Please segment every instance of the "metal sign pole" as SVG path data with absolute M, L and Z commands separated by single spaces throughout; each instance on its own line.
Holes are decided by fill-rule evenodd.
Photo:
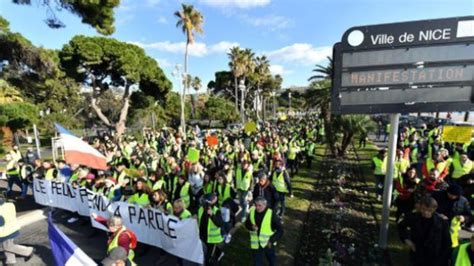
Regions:
M 35 139 L 36 146 L 38 158 L 41 158 L 40 145 L 38 130 L 37 129 L 36 124 L 33 124 L 34 135 Z
M 387 164 L 387 170 L 384 185 L 383 204 L 382 221 L 380 226 L 379 243 L 379 247 L 385 250 L 387 246 L 389 223 L 390 209 L 392 197 L 393 181 L 393 177 L 398 135 L 399 120 L 400 114 L 391 114 L 390 117 L 391 128 L 390 133 L 389 140 Z

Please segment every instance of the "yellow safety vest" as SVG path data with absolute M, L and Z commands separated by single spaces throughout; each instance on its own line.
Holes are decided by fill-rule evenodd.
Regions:
M 122 227 L 109 244 L 108 243 L 107 254 L 109 254 L 114 248 L 118 247 L 118 241 L 119 237 L 122 233 L 126 231 L 126 227 L 124 226 L 122 226 Z M 128 257 L 129 261 L 134 265 L 135 265 L 133 261 L 135 255 L 134 250 L 130 248 L 129 250 Z
M 452 219 L 450 226 L 450 234 L 453 248 L 457 247 L 459 244 L 459 238 L 458 240 L 459 231 L 461 228 L 461 222 L 459 218 L 457 217 L 456 217 Z
M 295 145 L 296 144 L 291 144 L 293 145 L 290 145 L 288 153 L 288 159 L 290 160 L 294 160 L 296 157 L 296 153 L 297 155 L 298 150 Z
M 55 179 L 54 172 L 57 169 L 53 168 L 51 168 L 47 170 L 45 176 L 45 180 L 51 180 Z
M 135 193 L 128 199 L 128 203 L 133 204 L 139 205 L 139 206 L 143 207 L 147 205 L 149 205 L 149 196 L 147 193 L 143 193 L 140 195 L 139 193 Z
M 274 231 L 272 231 L 271 225 L 272 215 L 272 211 L 271 209 L 267 209 L 264 217 L 261 224 L 260 229 L 259 227 L 260 232 L 256 231 L 250 231 L 250 239 L 251 249 L 259 249 L 259 246 L 263 248 L 267 246 L 270 238 L 274 233 Z M 252 207 L 250 211 L 250 216 L 249 214 L 250 221 L 252 225 L 256 225 L 255 218 L 255 207 Z
M 443 172 L 446 166 L 446 162 L 438 162 L 436 166 L 436 167 L 435 166 L 434 161 L 430 158 L 429 157 L 426 161 L 427 170 L 428 172 L 432 169 L 436 168 L 437 169 L 440 174 Z
M 15 205 L 13 203 L 5 202 L 4 203 L 0 205 L 0 217 L 2 217 L 4 221 L 4 223 L 0 228 L 0 240 L 9 238 L 9 236 L 11 236 L 16 233 L 20 230 L 20 228 L 17 222 Z
M 225 184 L 223 189 L 221 185 L 218 185 L 217 190 L 219 197 L 218 201 L 219 205 L 222 205 L 223 202 L 229 198 L 231 198 L 231 192 L 230 194 L 231 188 L 229 184 Z
M 455 262 L 454 266 L 471 266 L 471 262 L 469 256 L 467 252 L 467 249 L 471 247 L 470 242 L 469 242 L 459 246 L 458 253 Z
M 237 189 L 244 191 L 248 191 L 250 187 L 250 185 L 252 178 L 252 172 L 248 170 L 242 178 L 242 174 L 236 177 L 237 187 Z
M 208 226 L 207 235 L 208 235 L 207 239 L 207 243 L 212 244 L 218 244 L 223 242 L 223 238 L 221 232 L 221 228 L 215 225 L 210 217 L 209 216 L 208 222 Z M 201 223 L 201 219 L 204 211 L 204 207 L 200 207 L 198 211 L 198 220 L 199 224 Z M 212 209 L 212 213 L 215 215 L 217 213 L 218 209 L 215 205 Z
M 157 180 L 153 186 L 152 187 L 152 188 L 154 191 L 159 190 L 163 187 L 164 184 L 164 180 L 162 179 L 158 180 Z
M 184 209 L 184 210 L 179 217 L 181 220 L 186 219 L 191 217 L 193 215 L 186 209 Z
M 452 163 L 453 167 L 452 179 L 453 178 L 458 178 L 462 177 L 462 176 L 470 173 L 472 169 L 472 161 L 468 159 L 464 164 L 461 164 L 460 160 L 458 159 L 454 159 Z
M 374 175 L 385 175 L 386 173 L 386 156 L 383 161 L 379 158 L 376 156 L 377 157 L 373 157 L 373 159 L 372 159 L 375 165 Z
M 10 160 L 7 164 L 6 168 L 7 170 L 7 175 L 18 175 L 19 173 L 19 168 L 16 161 L 14 160 Z
M 288 193 L 287 185 L 286 184 L 284 178 L 284 171 L 277 175 L 277 174 L 276 170 L 273 174 L 272 183 L 277 191 L 281 193 Z
M 185 204 L 186 209 L 188 207 L 190 203 L 190 199 L 189 192 L 190 184 L 187 182 L 185 182 L 180 191 L 180 199 L 182 199 Z M 177 187 L 177 185 L 176 184 L 173 190 L 173 195 Z

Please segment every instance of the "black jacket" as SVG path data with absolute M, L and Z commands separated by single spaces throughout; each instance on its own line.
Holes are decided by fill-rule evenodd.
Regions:
M 257 199 L 258 197 L 262 197 L 266 199 L 268 208 L 275 210 L 277 207 L 278 197 L 279 197 L 277 192 L 274 186 L 268 181 L 267 180 L 267 184 L 262 187 L 258 182 L 254 187 L 253 192 L 252 197 L 253 195 L 253 200 Z
M 421 216 L 420 213 L 414 213 L 409 215 L 398 224 L 398 228 L 400 239 L 403 241 L 407 239 L 411 240 L 415 244 L 416 252 L 411 252 L 410 256 L 412 265 L 425 265 L 442 266 L 447 265 L 451 255 L 451 241 L 448 223 L 442 219 L 436 212 L 431 219 L 426 219 Z
M 223 226 L 223 222 L 222 217 L 220 210 L 219 210 L 214 214 L 210 216 L 208 215 L 207 211 L 208 210 L 203 207 L 200 208 L 204 208 L 203 213 L 200 220 L 199 227 L 199 231 L 201 240 L 205 243 L 207 243 L 208 233 L 208 227 L 209 219 L 211 219 L 214 224 L 218 227 L 222 227 Z
M 437 212 L 444 215 L 448 217 L 450 221 L 456 216 L 460 215 L 464 216 L 465 220 L 465 224 L 470 224 L 471 218 L 472 217 L 471 210 L 468 200 L 465 197 L 461 196 L 457 199 L 453 200 L 449 199 L 446 191 L 439 191 L 432 194 L 433 198 L 437 201 L 438 205 Z

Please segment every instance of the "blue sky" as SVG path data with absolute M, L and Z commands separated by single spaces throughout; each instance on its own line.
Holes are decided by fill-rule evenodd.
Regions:
M 297 86 L 305 86 L 315 64 L 326 64 L 325 58 L 332 53 L 332 45 L 339 41 L 344 31 L 353 26 L 446 17 L 474 15 L 474 0 L 194 0 L 185 2 L 194 5 L 205 16 L 204 35 L 197 36 L 197 42 L 190 50 L 189 74 L 199 76 L 205 85 L 213 78 L 216 71 L 228 69 L 227 50 L 234 45 L 252 49 L 258 54 L 266 54 L 270 59 L 273 73 L 282 75 L 284 79 L 284 87 Z M 111 37 L 143 46 L 148 54 L 157 60 L 170 80 L 177 84 L 171 75 L 175 64 L 183 64 L 185 35 L 175 27 L 176 19 L 173 14 L 180 6 L 183 1 L 173 0 L 121 0 L 121 5 L 116 10 L 116 31 Z M 81 23 L 79 18 L 67 12 L 57 12 L 58 17 L 66 24 L 66 28 L 58 29 L 49 29 L 43 21 L 46 17 L 46 9 L 40 5 L 20 6 L 12 4 L 10 0 L 0 0 L 0 14 L 10 21 L 12 31 L 20 32 L 35 44 L 48 48 L 59 49 L 76 34 L 98 35 L 93 28 Z

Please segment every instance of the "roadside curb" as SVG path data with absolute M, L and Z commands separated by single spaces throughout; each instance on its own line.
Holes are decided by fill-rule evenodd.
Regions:
M 20 228 L 23 227 L 30 225 L 39 221 L 44 220 L 47 218 L 47 213 L 46 215 L 47 209 L 48 208 L 42 208 L 44 209 L 35 210 L 21 216 L 17 217 L 17 221 Z

